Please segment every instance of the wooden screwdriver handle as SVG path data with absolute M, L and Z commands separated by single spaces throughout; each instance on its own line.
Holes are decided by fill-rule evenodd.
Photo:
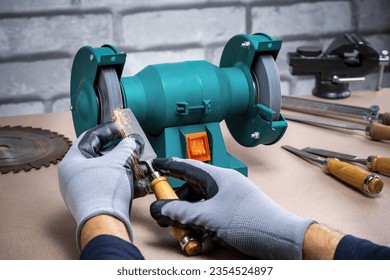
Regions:
M 190 256 L 200 253 L 202 249 L 202 245 L 198 241 L 191 238 L 189 231 L 175 227 L 171 226 L 171 229 L 176 239 L 181 245 L 183 250 Z M 178 199 L 176 194 L 164 176 L 160 176 L 152 180 L 150 187 L 154 192 L 157 199 Z
M 390 158 L 378 156 L 370 156 L 367 161 L 367 167 L 372 171 L 376 172 L 380 172 L 388 174 L 390 174 Z
M 385 112 L 384 114 L 383 112 L 382 119 L 382 124 L 384 125 L 388 125 L 389 127 L 390 123 L 390 112 Z
M 365 191 L 372 194 L 376 194 L 382 191 L 383 187 L 383 181 L 375 175 L 368 172 L 358 167 L 345 162 L 343 162 L 335 158 L 331 158 L 326 160 L 325 171 L 333 175 L 344 182 L 360 190 Z
M 370 137 L 374 140 L 390 140 L 390 126 L 377 123 L 372 123 L 369 129 L 368 133 Z

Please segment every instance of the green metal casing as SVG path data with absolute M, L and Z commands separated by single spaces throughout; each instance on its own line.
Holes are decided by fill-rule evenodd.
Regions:
M 98 124 L 99 104 L 94 87 L 97 72 L 100 67 L 114 66 L 120 80 L 124 107 L 131 109 L 145 132 L 159 157 L 175 157 L 186 158 L 185 134 L 205 131 L 208 136 L 211 153 L 211 164 L 235 169 L 247 176 L 247 166 L 229 154 L 226 150 L 219 123 L 225 119 L 229 130 L 237 142 L 246 147 L 253 147 L 260 144 L 272 144 L 279 140 L 288 126 L 281 114 L 279 120 L 273 120 L 273 111 L 261 104 L 256 104 L 251 67 L 257 54 L 272 54 L 275 59 L 281 46 L 281 41 L 275 40 L 265 34 L 255 34 L 253 35 L 237 35 L 228 42 L 224 50 L 219 67 L 205 61 L 191 61 L 152 65 L 148 66 L 132 77 L 121 77 L 126 55 L 110 45 L 95 49 L 85 46 L 76 54 L 72 70 L 71 91 L 71 100 L 73 120 L 77 135 Z M 261 133 L 260 139 L 254 139 L 251 135 L 255 130 Z M 250 47 L 242 47 L 242 42 L 250 42 Z

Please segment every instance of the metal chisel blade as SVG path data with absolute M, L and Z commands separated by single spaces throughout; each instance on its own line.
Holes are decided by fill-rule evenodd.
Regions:
M 319 126 L 323 126 L 341 128 L 351 130 L 356 130 L 365 131 L 368 129 L 365 127 L 347 123 L 336 122 L 332 122 L 327 120 L 322 120 L 305 117 L 292 115 L 284 114 L 284 117 L 288 120 L 290 120 L 308 124 Z
M 366 159 L 360 158 L 354 155 L 346 154 L 328 150 L 316 148 L 308 147 L 305 148 L 301 150 L 317 155 L 325 157 L 332 157 L 337 158 L 343 161 L 354 162 L 364 164 L 366 163 Z
M 282 108 L 288 110 L 300 112 L 325 116 L 329 116 L 336 115 L 349 117 L 368 121 L 372 121 L 379 120 L 383 117 L 381 113 L 379 113 L 380 107 L 377 105 L 373 105 L 368 108 L 356 106 L 326 102 L 314 100 L 311 100 L 289 96 L 282 96 Z
M 116 119 L 118 119 L 117 124 L 121 125 L 120 129 L 126 136 L 130 136 L 132 134 L 139 134 L 143 139 L 145 143 L 143 152 L 139 160 L 147 162 L 151 165 L 152 160 L 157 157 L 157 156 L 153 148 L 143 130 L 135 116 L 129 108 L 124 109 L 120 109 L 114 110 L 114 114 Z
M 288 145 L 282 145 L 281 147 L 294 154 L 306 159 L 308 159 L 321 164 L 321 165 L 324 164 L 325 159 L 321 157 L 307 152 L 296 148 Z

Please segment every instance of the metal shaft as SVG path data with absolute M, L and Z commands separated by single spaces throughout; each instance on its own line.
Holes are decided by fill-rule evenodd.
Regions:
M 325 120 L 316 120 L 305 117 L 290 115 L 288 115 L 284 114 L 284 117 L 288 120 L 296 121 L 298 122 L 310 124 L 320 126 L 326 126 L 340 128 L 346 129 L 353 130 L 367 131 L 367 127 L 360 126 L 352 124 L 345 123 L 333 122 Z
M 371 121 L 376 121 L 382 119 L 382 114 L 379 113 L 380 107 L 377 105 L 373 105 L 367 108 L 363 107 L 340 104 L 306 99 L 288 96 L 282 96 L 282 108 L 288 110 L 300 112 L 325 116 L 331 116 L 335 115 L 348 117 L 362 120 Z

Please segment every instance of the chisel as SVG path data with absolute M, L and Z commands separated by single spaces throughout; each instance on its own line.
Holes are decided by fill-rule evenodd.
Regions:
M 326 173 L 331 174 L 337 178 L 353 187 L 370 194 L 377 194 L 381 192 L 383 188 L 383 183 L 379 176 L 368 172 L 358 167 L 345 162 L 340 161 L 336 158 L 324 158 L 301 150 L 288 145 L 284 145 L 281 147 L 303 158 L 319 163 L 323 166 L 323 169 Z
M 334 115 L 369 121 L 376 121 L 385 125 L 390 125 L 390 112 L 386 112 L 382 113 L 379 112 L 380 108 L 378 105 L 373 105 L 367 108 L 363 107 L 334 103 L 307 99 L 290 96 L 282 96 L 282 108 L 287 110 L 317 115 L 324 116 L 334 117 Z
M 127 108 L 128 109 L 115 109 L 113 118 L 122 134 L 123 137 L 131 137 L 132 134 L 139 134 L 144 139 L 145 145 L 143 152 L 139 159 L 139 163 L 144 163 L 147 167 L 151 183 L 150 182 L 150 187 L 153 191 L 157 199 L 178 199 L 176 194 L 165 177 L 158 171 L 154 169 L 152 162 L 157 156 L 140 125 L 131 110 Z M 182 250 L 191 256 L 200 253 L 202 249 L 202 245 L 194 238 L 192 238 L 189 231 L 175 227 L 170 227 L 177 241 L 180 243 Z
M 358 163 L 366 166 L 370 171 L 383 173 L 390 174 L 390 158 L 376 155 L 372 155 L 365 158 L 360 158 L 354 155 L 346 154 L 332 151 L 328 150 L 310 147 L 307 147 L 301 150 L 321 156 L 338 158 L 339 160 Z
M 284 114 L 285 119 L 299 122 L 319 126 L 323 126 L 334 127 L 352 130 L 356 130 L 365 131 L 366 135 L 370 137 L 371 139 L 376 140 L 390 140 L 390 126 L 388 126 L 374 122 L 367 126 L 362 126 L 354 124 L 339 122 L 333 122 L 326 120 L 315 119 L 307 117 Z

